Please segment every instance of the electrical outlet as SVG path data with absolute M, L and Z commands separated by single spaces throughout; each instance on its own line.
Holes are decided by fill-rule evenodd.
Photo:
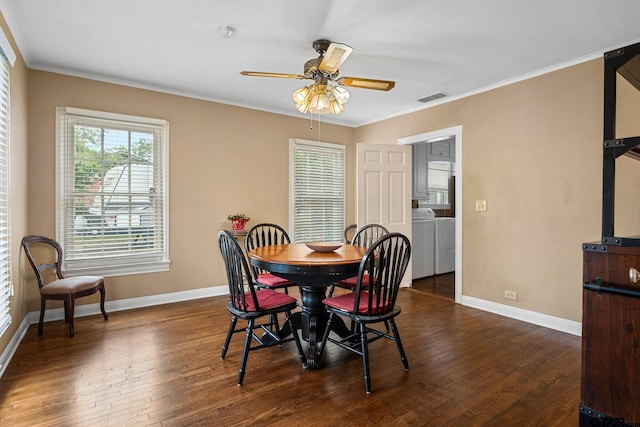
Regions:
M 518 293 L 515 291 L 505 290 L 504 293 L 504 297 L 507 299 L 513 300 L 517 300 L 518 298 Z
M 475 205 L 475 210 L 478 211 L 486 211 L 487 209 L 487 207 L 486 200 L 476 200 Z

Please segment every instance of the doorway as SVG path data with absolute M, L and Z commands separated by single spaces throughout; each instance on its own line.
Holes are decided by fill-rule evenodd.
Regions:
M 440 274 L 412 280 L 412 289 L 427 293 L 445 299 L 453 301 L 455 300 L 455 272 Z
M 420 287 L 426 290 L 432 289 L 435 294 L 439 293 L 441 289 L 446 289 L 453 281 L 454 287 L 454 298 L 455 302 L 461 302 L 462 296 L 462 180 L 462 167 L 463 163 L 462 154 L 462 126 L 456 126 L 450 128 L 414 135 L 398 139 L 398 144 L 402 145 L 424 143 L 430 143 L 435 141 L 452 140 L 455 142 L 455 160 L 456 176 L 454 186 L 454 200 L 452 201 L 455 207 L 455 218 L 454 222 L 455 236 L 455 252 L 454 256 L 455 266 L 454 272 L 440 275 L 435 275 L 432 279 L 427 278 L 423 280 L 416 280 L 416 287 Z

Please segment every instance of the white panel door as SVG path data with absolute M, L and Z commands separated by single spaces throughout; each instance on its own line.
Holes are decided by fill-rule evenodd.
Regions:
M 411 149 L 410 145 L 365 144 L 361 143 L 357 145 L 357 221 L 358 227 L 372 223 L 380 224 L 394 232 L 400 232 L 411 239 L 412 232 L 411 213 L 412 171 Z M 411 265 L 410 263 L 401 286 L 411 286 Z

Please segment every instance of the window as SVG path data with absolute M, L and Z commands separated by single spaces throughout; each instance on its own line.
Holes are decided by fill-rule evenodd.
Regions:
M 9 115 L 10 111 L 9 104 L 10 100 L 9 93 L 9 65 L 4 56 L 5 48 L 1 42 L 3 56 L 0 59 L 0 335 L 4 334 L 11 322 L 9 306 L 9 299 L 11 295 L 10 268 L 10 238 L 9 197 L 10 193 L 9 182 L 9 168 L 10 164 L 9 153 Z
M 58 151 L 57 202 L 57 237 L 64 249 L 63 269 L 72 274 L 124 275 L 168 270 L 168 226 L 167 170 L 168 122 L 161 120 L 71 108 L 57 107 L 57 147 Z
M 450 195 L 454 185 L 451 178 L 454 176 L 455 168 L 455 163 L 447 161 L 428 161 L 428 202 L 429 206 L 441 209 L 445 208 L 447 209 L 451 207 Z
M 289 233 L 293 242 L 325 241 L 342 241 L 345 223 L 345 148 L 341 145 L 292 139 L 290 145 L 290 220 Z

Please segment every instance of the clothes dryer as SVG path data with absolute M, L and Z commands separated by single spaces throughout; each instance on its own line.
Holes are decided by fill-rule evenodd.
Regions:
M 412 210 L 412 279 L 417 279 L 434 275 L 435 267 L 435 229 L 436 225 L 435 214 L 433 210 L 429 208 L 418 208 Z
M 435 241 L 435 274 L 442 274 L 455 271 L 455 218 L 441 217 L 443 218 L 436 218 Z

